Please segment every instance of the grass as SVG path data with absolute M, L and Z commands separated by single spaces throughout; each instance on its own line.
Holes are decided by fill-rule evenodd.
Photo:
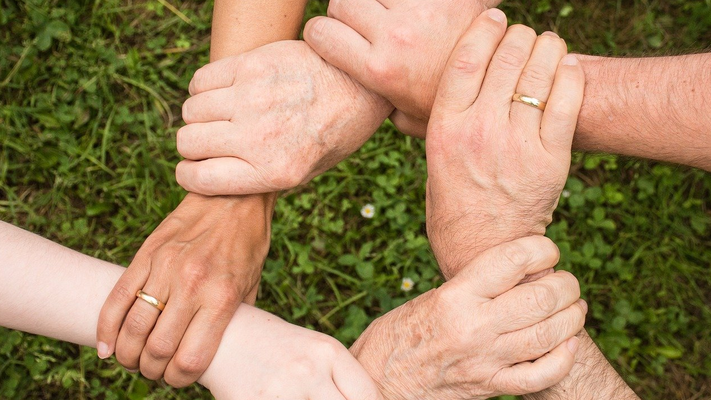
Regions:
M 173 135 L 180 125 L 180 108 L 193 72 L 207 61 L 211 2 L 154 1 L 2 0 L 0 23 L 0 218 L 90 255 L 126 265 L 145 238 L 184 195 L 172 176 L 177 157 Z M 548 233 L 562 249 L 561 267 L 575 272 L 591 308 L 587 324 L 594 338 L 630 384 L 646 399 L 711 399 L 711 229 L 711 175 L 688 168 L 608 156 L 576 154 L 566 190 Z M 374 317 L 441 283 L 424 231 L 424 184 L 426 177 L 423 142 L 400 136 L 387 122 L 359 152 L 307 186 L 285 194 L 279 202 L 274 223 L 272 249 L 265 269 L 259 305 L 295 323 L 321 330 L 350 344 Z M 536 0 L 528 2 L 510 0 L 503 7 L 513 21 L 559 32 L 576 52 L 621 56 L 667 54 L 703 51 L 711 41 L 711 4 L 706 0 L 632 1 L 596 0 Z M 75 399 L 211 398 L 198 385 L 180 391 L 128 374 L 113 361 L 98 361 L 93 350 L 0 328 L 0 399 Z M 363 219 L 358 211 L 366 202 L 376 205 L 375 218 Z M 326 4 L 312 0 L 307 15 L 324 14 Z M 408 293 L 399 290 L 403 276 L 415 280 L 415 289 Z

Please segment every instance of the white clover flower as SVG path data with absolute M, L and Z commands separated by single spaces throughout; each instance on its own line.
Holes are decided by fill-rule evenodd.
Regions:
M 407 292 L 411 291 L 414 287 L 414 281 L 410 278 L 403 278 L 402 281 L 401 286 L 401 290 Z
M 562 195 L 563 198 L 568 198 L 572 195 L 571 194 L 569 190 L 563 190 L 561 195 Z
M 367 204 L 361 208 L 360 212 L 363 218 L 370 219 L 374 217 L 375 213 L 375 207 L 371 204 Z

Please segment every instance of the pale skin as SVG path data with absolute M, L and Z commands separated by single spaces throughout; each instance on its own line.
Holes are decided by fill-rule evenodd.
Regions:
M 376 400 L 382 398 L 366 372 L 342 344 L 326 335 L 289 324 L 275 316 L 243 303 L 230 318 L 215 356 L 198 382 L 207 387 L 218 400 L 273 400 L 288 394 L 290 399 L 313 400 Z M 0 326 L 42 335 L 86 346 L 94 346 L 97 321 L 104 300 L 123 272 L 125 268 L 81 254 L 6 223 L 0 221 L 0 252 L 3 256 L 0 269 Z M 572 356 L 568 363 L 572 368 Z

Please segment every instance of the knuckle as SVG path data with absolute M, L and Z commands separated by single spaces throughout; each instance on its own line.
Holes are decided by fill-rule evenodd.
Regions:
M 517 268 L 524 268 L 528 263 L 530 261 L 531 255 L 527 247 L 520 243 L 516 242 L 509 242 L 504 245 L 502 249 L 502 253 L 505 260 L 507 261 L 513 266 Z
M 292 165 L 291 166 L 285 165 L 279 173 L 275 174 L 272 178 L 272 185 L 276 187 L 281 190 L 285 190 L 292 189 L 300 185 L 304 179 L 303 174 L 300 173 L 299 170 Z
M 532 296 L 536 315 L 543 317 L 550 315 L 555 310 L 557 297 L 553 289 L 548 285 L 536 282 L 532 284 Z
M 136 296 L 136 292 L 132 291 L 125 283 L 118 283 L 114 289 L 114 293 L 117 299 L 122 302 L 129 302 L 135 300 Z
M 552 348 L 555 344 L 556 337 L 556 333 L 549 324 L 543 323 L 538 323 L 535 328 L 535 345 L 537 349 L 541 349 L 542 351 L 546 351 Z
M 473 75 L 485 69 L 486 67 L 482 61 L 480 53 L 472 46 L 464 46 L 456 51 L 457 53 L 452 60 L 451 67 L 453 70 L 463 74 Z
M 207 367 L 207 360 L 205 356 L 198 354 L 189 353 L 185 354 L 178 353 L 174 358 L 175 366 L 179 374 L 186 376 L 193 376 L 200 375 Z
M 193 184 L 195 189 L 201 191 L 209 191 L 210 187 L 211 189 L 215 183 L 214 175 L 211 168 L 198 168 L 194 171 Z
M 570 104 L 567 101 L 560 104 L 556 103 L 556 106 L 546 108 L 545 112 L 546 118 L 550 119 L 559 125 L 563 125 L 568 123 L 573 124 L 576 120 L 574 116 L 575 111 L 563 104 Z
M 372 57 L 367 59 L 365 63 L 365 67 L 366 73 L 372 77 L 375 81 L 381 84 L 385 84 L 393 81 L 394 73 L 394 69 L 388 60 Z
M 553 71 L 550 71 L 542 65 L 538 64 L 531 64 L 527 65 L 523 72 L 521 77 L 521 81 L 528 84 L 535 85 L 534 87 L 545 86 L 543 87 L 548 87 L 553 80 Z
M 571 273 L 567 271 L 562 270 L 555 273 L 558 274 L 564 279 L 564 286 L 563 290 L 569 290 L 573 293 L 575 298 L 578 298 L 580 295 L 580 285 L 578 280 L 576 276 Z
M 163 360 L 171 358 L 175 352 L 177 348 L 177 344 L 173 340 L 160 337 L 155 338 L 151 337 L 148 342 L 146 346 L 145 350 L 149 356 L 157 360 Z
M 494 57 L 494 61 L 497 65 L 497 68 L 500 68 L 508 70 L 520 70 L 525 65 L 527 58 L 526 52 L 519 46 L 507 46 L 498 50 Z
M 181 273 L 181 279 L 185 287 L 189 291 L 197 291 L 207 280 L 209 276 L 208 262 L 202 262 L 190 261 L 185 264 Z
M 388 37 L 391 44 L 398 48 L 409 48 L 413 46 L 416 42 L 416 36 L 413 30 L 409 27 L 405 26 L 401 26 L 396 29 L 392 29 L 388 31 Z
M 150 331 L 152 326 L 147 317 L 137 312 L 131 312 L 127 317 L 125 323 L 125 328 L 127 333 L 132 336 L 137 337 L 141 337 L 147 335 Z

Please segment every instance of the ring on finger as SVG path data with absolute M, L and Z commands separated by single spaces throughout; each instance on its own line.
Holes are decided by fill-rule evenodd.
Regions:
M 512 101 L 521 103 L 538 109 L 544 112 L 547 103 L 536 98 L 518 93 L 515 93 L 512 98 Z
M 141 290 L 138 290 L 135 296 L 143 300 L 157 309 L 162 312 L 163 311 L 165 307 L 165 303 L 162 302 L 156 298 L 146 293 Z

